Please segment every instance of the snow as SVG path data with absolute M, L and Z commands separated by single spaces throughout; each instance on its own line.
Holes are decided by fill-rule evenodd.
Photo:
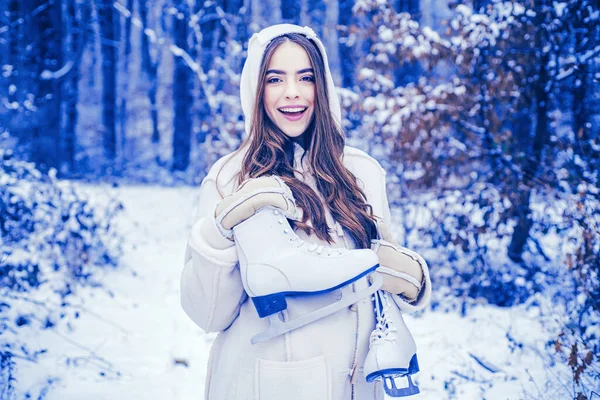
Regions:
M 114 8 L 122 15 L 126 18 L 130 18 L 131 16 L 132 15 L 130 10 L 129 10 L 124 6 L 117 2 L 114 2 L 113 5 Z
M 392 30 L 384 26 L 380 26 L 379 29 L 379 36 L 381 40 L 385 41 L 389 41 L 393 40 L 394 35 Z
M 556 13 L 558 17 L 562 17 L 564 13 L 564 12 L 568 5 L 566 2 L 555 2 L 554 5 L 556 12 Z
M 458 4 L 455 10 L 458 14 L 462 14 L 463 16 L 468 17 L 472 16 L 473 12 L 472 8 L 462 4 Z
M 67 63 L 58 70 L 54 71 L 45 70 L 41 72 L 40 78 L 44 80 L 59 79 L 66 75 L 72 68 L 73 66 L 73 61 L 68 61 Z
M 19 103 L 16 101 L 12 101 L 14 102 L 7 102 L 3 105 L 8 109 L 17 110 L 19 109 Z
M 14 70 L 14 68 L 12 65 L 8 64 L 4 64 L 3 66 L 2 64 L 2 76 L 5 78 L 7 78 L 11 76 Z
M 181 271 L 185 242 L 193 212 L 196 191 L 192 189 L 164 190 L 145 187 L 131 187 L 120 190 L 127 207 L 126 215 L 120 221 L 119 228 L 128 239 L 122 268 L 117 271 L 107 272 L 102 281 L 111 292 L 90 289 L 79 292 L 81 317 L 73 323 L 72 332 L 58 324 L 56 329 L 34 332 L 24 329 L 19 336 L 32 335 L 40 336 L 27 341 L 48 348 L 50 353 L 37 363 L 18 362 L 20 380 L 16 386 L 24 391 L 43 386 L 46 374 L 58 379 L 49 394 L 48 399 L 124 399 L 128 398 L 171 399 L 198 398 L 203 391 L 203 377 L 205 373 L 209 346 L 214 336 L 204 334 L 187 317 L 179 306 L 179 275 Z M 189 367 L 177 364 L 175 360 L 188 360 Z M 90 192 L 109 189 L 89 187 Z
M 519 4 L 520 3 L 515 3 L 513 7 L 514 7 L 513 10 L 514 15 L 522 15 L 526 11 L 523 5 Z
M 414 36 L 408 35 L 404 38 L 403 43 L 403 45 L 406 47 L 412 47 L 418 44 L 417 40 L 413 37 Z
M 154 30 L 147 28 L 145 30 L 144 28 L 144 33 L 148 38 L 151 43 L 157 43 L 158 36 Z
M 102 281 L 106 289 L 87 289 L 79 291 L 73 304 L 80 312 L 80 318 L 70 321 L 71 328 L 62 324 L 39 332 L 25 325 L 17 335 L 25 341 L 50 350 L 35 361 L 17 359 L 18 377 L 17 388 L 34 396 L 47 389 L 47 400 L 90 399 L 202 399 L 209 349 L 215 335 L 205 333 L 191 322 L 179 306 L 179 283 L 185 244 L 195 212 L 198 191 L 194 188 L 128 187 L 79 186 L 91 195 L 115 191 L 126 207 L 117 225 L 126 238 L 124 259 L 119 270 L 103 272 Z M 549 315 L 528 304 L 504 309 L 482 304 L 468 309 L 464 317 L 456 311 L 445 312 L 442 307 L 404 317 L 416 340 L 421 371 L 414 377 L 422 392 L 413 399 L 516 399 L 531 398 L 558 399 L 569 398 L 569 369 L 561 365 L 551 365 L 544 345 L 557 327 L 558 321 L 539 315 Z M 545 299 L 541 297 L 534 301 L 544 305 Z M 443 299 L 438 298 L 438 304 L 443 305 Z

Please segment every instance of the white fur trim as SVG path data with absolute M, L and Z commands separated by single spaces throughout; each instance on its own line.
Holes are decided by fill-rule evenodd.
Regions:
M 192 227 L 188 244 L 195 252 L 201 255 L 206 259 L 218 266 L 223 267 L 232 267 L 237 263 L 238 259 L 237 250 L 234 243 L 223 237 L 217 229 L 214 223 L 214 218 L 206 217 L 197 221 Z

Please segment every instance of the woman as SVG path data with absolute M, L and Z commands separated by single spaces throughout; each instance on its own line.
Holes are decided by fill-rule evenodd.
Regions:
M 382 386 L 366 380 L 364 365 L 376 320 L 369 297 L 301 327 L 253 345 L 251 339 L 268 328 L 269 322 L 259 317 L 245 290 L 248 278 L 240 274 L 241 257 L 247 257 L 245 247 L 236 244 L 236 234 L 265 207 L 271 207 L 293 220 L 294 238 L 331 252 L 339 249 L 339 254 L 371 248 L 375 243 L 386 299 L 393 298 L 393 307 L 407 313 L 423 308 L 429 301 L 430 283 L 426 264 L 418 255 L 392 245 L 384 224 L 391 222 L 385 187 L 385 172 L 376 161 L 363 152 L 344 145 L 340 107 L 323 45 L 310 28 L 284 24 L 269 27 L 253 36 L 248 44 L 248 55 L 241 77 L 241 98 L 248 138 L 237 151 L 217 161 L 201 185 L 199 211 L 189 237 L 181 283 L 182 306 L 193 321 L 206 331 L 220 332 L 212 346 L 207 375 L 205 398 L 211 400 L 245 400 L 298 399 L 351 400 L 384 399 Z M 319 295 L 287 297 L 287 308 L 279 314 L 289 322 L 339 301 L 339 291 L 329 291 Z M 351 285 L 357 293 L 369 288 L 369 280 L 363 276 Z M 323 277 L 312 273 L 307 279 L 317 282 Z M 271 244 L 270 238 L 264 238 L 263 245 Z

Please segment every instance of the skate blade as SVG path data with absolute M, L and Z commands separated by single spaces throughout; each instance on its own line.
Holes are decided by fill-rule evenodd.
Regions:
M 341 283 L 335 286 L 321 290 L 315 291 L 289 291 L 279 292 L 261 296 L 251 297 L 260 318 L 268 317 L 270 315 L 287 309 L 286 296 L 317 295 L 331 292 L 335 290 L 342 289 L 347 286 L 363 277 L 368 275 L 375 271 L 379 266 L 379 264 L 375 264 L 374 266 L 347 281 Z
M 377 380 L 383 380 L 386 376 L 391 377 L 403 377 L 407 375 L 412 375 L 417 373 L 420 371 L 416 352 L 411 358 L 409 362 L 407 367 L 402 367 L 388 368 L 375 371 L 371 373 L 366 376 L 366 381 L 371 382 Z
M 398 388 L 395 383 L 394 377 L 388 376 L 383 376 L 383 383 L 384 389 L 387 395 L 391 397 L 406 397 L 421 393 L 420 392 L 419 388 L 413 383 L 410 375 L 405 375 L 408 381 L 408 386 L 403 388 Z
M 256 335 L 251 340 L 251 344 L 257 344 L 291 331 L 311 323 L 352 305 L 363 299 L 372 296 L 376 291 L 380 289 L 383 283 L 383 278 L 378 274 L 371 275 L 372 281 L 368 288 L 360 292 L 352 293 L 350 284 L 341 288 L 342 294 L 342 299 L 306 315 L 302 316 L 290 321 L 282 321 L 277 314 L 268 315 L 270 325 L 267 330 Z

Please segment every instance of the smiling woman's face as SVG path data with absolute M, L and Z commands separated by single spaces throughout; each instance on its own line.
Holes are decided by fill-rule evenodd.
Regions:
M 290 138 L 298 137 L 303 134 L 311 121 L 314 111 L 315 89 L 314 80 L 314 73 L 307 52 L 299 45 L 290 41 L 286 41 L 277 47 L 272 56 L 268 65 L 265 81 L 264 96 L 264 107 L 269 118 Z

